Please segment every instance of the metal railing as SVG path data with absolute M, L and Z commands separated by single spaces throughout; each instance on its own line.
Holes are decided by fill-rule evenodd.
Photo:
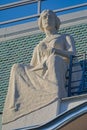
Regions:
M 39 0 L 25 0 L 23 1 L 13 2 L 9 4 L 7 4 L 0 6 L 0 11 L 3 10 L 9 9 L 21 6 L 34 3 L 39 2 L 41 1 Z
M 46 1 L 44 0 L 24 0 L 26 1 L 21 1 L 15 2 L 8 4 L 7 4 L 0 6 L 0 11 L 13 8 L 26 5 L 36 3 L 38 4 L 37 14 L 36 14 L 29 16 L 24 17 L 11 20 L 3 21 L 5 22 L 0 22 L 0 26 L 3 25 L 12 23 L 17 22 L 24 20 L 31 19 L 31 18 L 35 18 L 39 17 L 39 16 L 41 12 L 41 1 Z
M 70 62 L 68 72 L 67 80 L 68 82 L 66 86 L 68 87 L 68 95 L 69 97 L 76 94 L 80 94 L 87 93 L 87 55 L 85 52 L 84 54 L 76 56 L 71 56 L 70 58 Z M 78 79 L 75 78 L 74 81 L 72 77 L 74 77 L 76 74 L 77 72 L 78 76 L 77 74 L 78 78 L 77 76 Z M 82 59 L 80 60 L 78 62 L 78 59 Z M 74 71 L 75 66 L 76 68 Z M 79 78 L 80 76 L 80 80 Z M 73 84 L 75 85 L 72 85 Z
M 3 21 L 5 22 L 0 22 L 0 26 L 12 23 L 21 21 L 30 19 L 34 18 L 38 18 L 40 16 L 41 10 L 41 2 L 45 0 L 26 0 L 24 1 L 14 2 L 10 4 L 5 4 L 7 5 L 0 6 L 0 10 L 4 10 L 17 7 L 25 5 L 30 4 L 37 2 L 38 3 L 38 7 L 37 14 L 36 14 L 29 16 L 24 17 L 11 20 Z M 55 10 L 52 10 L 56 13 L 57 13 L 70 10 L 79 8 L 84 7 L 86 7 L 87 5 L 87 3 L 85 3 L 77 5 L 64 8 Z

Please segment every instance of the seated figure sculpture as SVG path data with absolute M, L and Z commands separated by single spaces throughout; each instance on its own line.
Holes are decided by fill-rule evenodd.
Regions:
M 67 93 L 65 87 L 65 75 L 69 63 L 69 59 L 70 55 L 75 55 L 76 51 L 73 38 L 69 35 L 62 34 L 58 34 L 58 30 L 60 26 L 60 20 L 53 11 L 49 10 L 44 10 L 41 14 L 39 20 L 39 26 L 42 31 L 46 34 L 46 37 L 35 47 L 31 61 L 29 65 L 18 64 L 14 64 L 12 67 L 10 77 L 8 91 L 6 98 L 3 114 L 3 124 L 5 124 L 15 120 L 25 115 L 33 112 L 49 104 L 57 99 L 58 100 L 67 96 Z

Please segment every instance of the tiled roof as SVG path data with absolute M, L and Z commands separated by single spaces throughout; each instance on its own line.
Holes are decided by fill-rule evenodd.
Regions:
M 29 63 L 32 55 L 33 50 L 36 45 L 37 44 L 46 36 L 42 33 L 37 33 L 39 34 L 35 34 L 14 39 L 6 41 L 1 42 L 0 45 L 0 113 L 3 109 L 3 107 L 7 91 L 8 86 L 9 78 L 11 67 L 14 63 L 22 63 L 26 64 Z M 77 54 L 78 54 L 82 53 L 87 52 L 87 24 L 80 24 L 78 25 L 74 25 L 70 27 L 69 25 L 69 27 L 61 28 L 59 31 L 59 33 L 70 34 L 73 36 L 76 42 L 76 44 Z

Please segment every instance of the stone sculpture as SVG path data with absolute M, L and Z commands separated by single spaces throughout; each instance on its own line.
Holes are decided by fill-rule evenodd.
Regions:
M 42 31 L 46 34 L 46 37 L 35 47 L 31 61 L 29 65 L 18 64 L 14 64 L 12 67 L 11 71 L 9 84 L 8 91 L 5 103 L 3 114 L 3 124 L 5 124 L 20 118 L 25 115 L 35 111 L 49 104 L 54 101 L 67 96 L 67 93 L 65 87 L 65 75 L 69 63 L 69 59 L 70 55 L 75 55 L 76 53 L 74 42 L 73 38 L 70 35 L 58 34 L 58 30 L 60 26 L 60 20 L 53 11 L 49 10 L 44 10 L 41 14 L 39 20 L 39 26 Z

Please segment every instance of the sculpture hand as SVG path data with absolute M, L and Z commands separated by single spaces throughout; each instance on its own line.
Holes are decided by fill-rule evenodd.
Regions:
M 55 48 L 48 48 L 47 51 L 48 55 L 53 54 L 51 53 L 55 53 Z

